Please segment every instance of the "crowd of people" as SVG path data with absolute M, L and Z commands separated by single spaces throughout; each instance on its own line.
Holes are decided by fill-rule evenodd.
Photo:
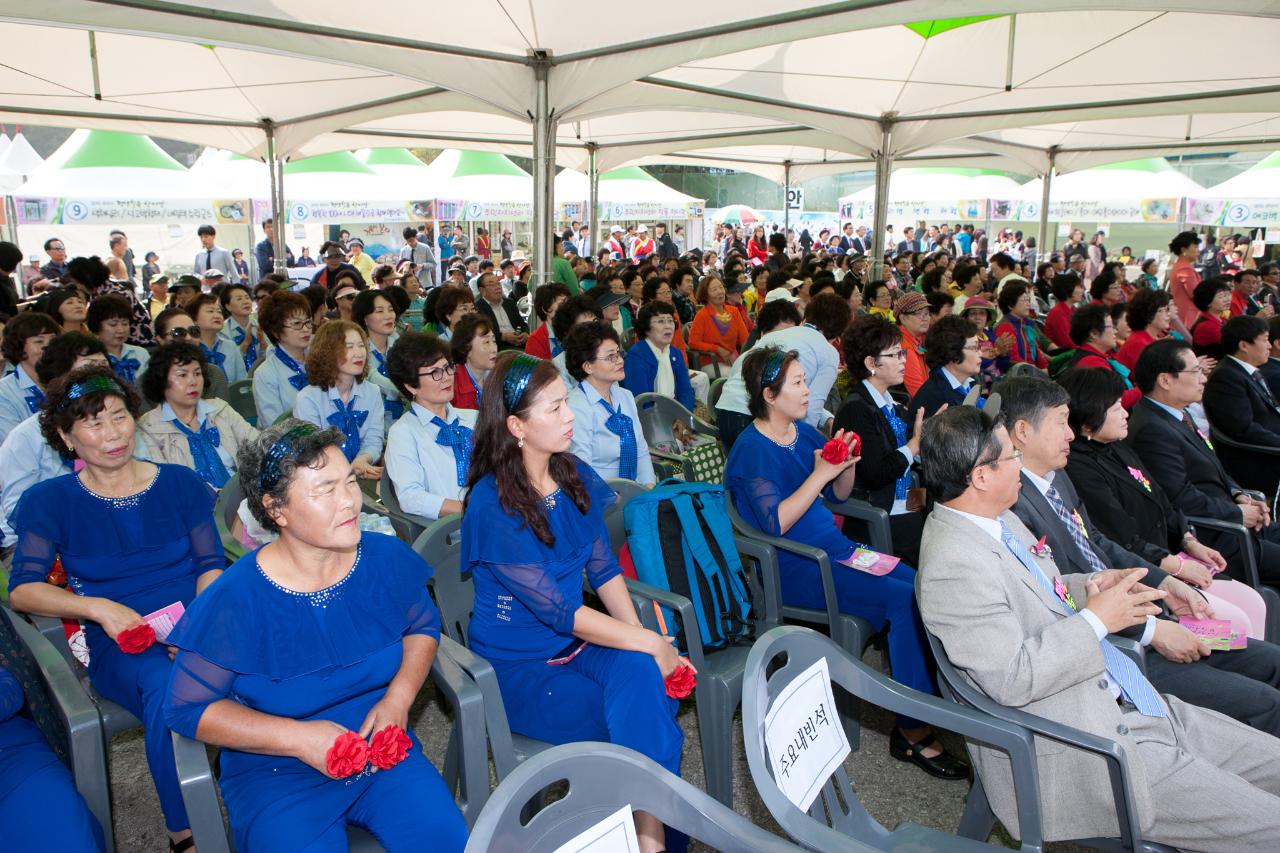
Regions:
M 1271 516 L 1280 470 L 1280 270 L 1239 253 L 1231 239 L 1207 256 L 1193 231 L 1172 238 L 1168 274 L 1075 231 L 1064 249 L 1040 256 L 1032 238 L 943 225 L 905 228 L 873 278 L 867 229 L 848 222 L 841 235 L 720 231 L 714 249 L 687 251 L 662 223 L 598 232 L 574 222 L 554 239 L 553 279 L 536 288 L 508 233 L 427 237 L 409 226 L 399 258 L 370 259 L 357 239 L 326 242 L 310 285 L 271 271 L 257 281 L 206 225 L 192 275 L 134 274 L 124 234 L 111 235 L 111 258 L 74 258 L 53 238 L 39 291 L 15 280 L 21 251 L 0 242 L 0 303 L 12 301 L 0 339 L 0 531 L 12 608 L 84 623 L 91 684 L 143 720 L 147 758 L 174 852 L 194 846 L 173 763 L 171 730 L 222 748 L 220 784 L 238 850 L 293 850 L 339 843 L 349 822 L 369 828 L 388 850 L 463 848 L 467 826 L 409 726 L 409 709 L 436 654 L 441 618 L 426 588 L 434 568 L 396 538 L 360 530 L 361 482 L 388 479 L 403 513 L 430 520 L 461 512 L 461 559 L 476 583 L 468 645 L 493 665 L 514 732 L 554 743 L 599 739 L 631 747 L 678 774 L 684 741 L 663 682 L 682 662 L 669 639 L 640 626 L 604 523 L 615 477 L 653 487 L 664 473 L 643 431 L 636 396 L 658 393 L 714 424 L 725 451 L 724 485 L 739 515 L 762 532 L 816 546 L 833 561 L 838 608 L 883 630 L 894 679 L 924 693 L 936 693 L 927 629 L 962 673 L 991 698 L 1120 742 L 1128 749 L 1141 821 L 1150 839 L 1195 850 L 1267 849 L 1280 842 L 1280 649 L 1266 641 L 1267 601 L 1247 582 L 1246 563 L 1280 587 L 1280 529 Z M 1116 834 L 1111 788 L 1087 759 L 1038 742 L 1046 840 Z M 888 513 L 896 566 L 879 575 L 850 564 L 862 544 L 822 500 L 860 499 Z M 890 754 L 940 779 L 965 780 L 971 769 L 925 721 L 899 716 L 890 737 Z M 384 771 L 337 775 L 325 754 L 338 737 L 374 740 L 390 727 L 406 733 L 405 760 Z M 212 514 L 214 498 L 236 475 L 260 546 L 228 568 Z M 815 562 L 779 554 L 783 604 L 823 609 L 825 592 Z M 999 756 L 975 746 L 974 761 L 998 817 L 1017 834 L 1011 782 Z M 1212 653 L 1179 619 L 1228 619 L 1248 646 Z M 162 643 L 133 648 L 144 615 L 178 603 L 186 614 Z M 635 819 L 642 850 L 678 849 L 683 841 L 642 812 Z M 1105 641 L 1111 633 L 1147 647 L 1143 673 Z M 260 270 L 275 264 L 270 221 L 254 258 Z M 1244 525 L 1248 538 L 1195 523 L 1201 518 Z M 232 387 L 253 397 L 253 417 L 238 413 Z M 55 773 L 39 777 L 60 797 L 69 779 Z M 583 602 L 583 573 L 604 609 Z M 831 440 L 848 450 L 841 462 L 823 454 Z

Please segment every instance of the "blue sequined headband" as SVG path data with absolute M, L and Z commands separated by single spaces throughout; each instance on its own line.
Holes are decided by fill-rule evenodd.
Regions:
M 771 385 L 777 380 L 780 370 L 790 354 L 789 351 L 778 350 L 770 354 L 766 360 L 761 376 L 761 387 L 766 387 Z
M 508 413 L 513 413 L 517 411 L 534 371 L 543 360 L 539 358 L 528 354 L 518 354 L 511 362 L 503 382 L 503 399 L 505 407 Z
M 67 409 L 73 401 L 91 393 L 100 392 L 111 392 L 123 398 L 126 396 L 124 391 L 116 381 L 109 376 L 98 374 L 73 383 L 68 389 L 57 405 L 57 411 L 61 412 Z
M 291 428 L 274 441 L 263 457 L 258 479 L 260 493 L 268 493 L 279 483 L 281 476 L 280 466 L 283 459 L 294 450 L 296 442 L 319 431 L 317 426 L 306 421 Z

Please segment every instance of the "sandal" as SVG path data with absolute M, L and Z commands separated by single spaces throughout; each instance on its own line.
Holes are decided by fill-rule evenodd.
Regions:
M 946 780 L 959 780 L 967 778 L 969 773 L 969 766 L 946 751 L 935 733 L 926 739 L 916 743 L 910 743 L 900 729 L 894 728 L 890 738 L 890 755 L 897 760 L 912 763 L 934 777 Z M 934 746 L 941 751 L 939 755 L 932 757 L 924 755 L 924 749 Z

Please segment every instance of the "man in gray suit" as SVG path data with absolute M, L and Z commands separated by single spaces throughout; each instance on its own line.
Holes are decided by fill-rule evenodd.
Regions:
M 925 525 L 917 587 L 923 623 L 941 642 L 955 667 L 992 700 L 1112 740 L 1125 750 L 1140 824 L 1146 839 L 1208 853 L 1280 849 L 1280 741 L 1219 714 L 1159 695 L 1131 661 L 1107 642 L 1105 635 L 1144 623 L 1167 593 L 1140 585 L 1145 569 L 1060 576 L 1052 558 L 1010 511 L 1020 490 L 1020 456 L 1005 430 L 980 409 L 958 406 L 926 420 L 921 447 L 924 480 L 937 505 Z M 1046 841 L 1119 835 L 1106 766 L 1099 757 L 1036 738 L 1037 762 Z M 1016 837 L 1019 833 L 1009 762 L 1000 751 L 974 744 L 974 762 L 996 815 Z
M 1016 378 L 1001 381 L 996 388 L 1001 400 L 1000 418 L 1015 448 L 1023 453 L 1022 487 L 1013 511 L 1035 537 L 1044 537 L 1061 571 L 1085 575 L 1108 568 L 1146 568 L 1145 584 L 1167 592 L 1166 604 L 1175 616 L 1211 617 L 1213 612 L 1203 596 L 1169 573 L 1178 571 L 1178 558 L 1172 555 L 1159 567 L 1109 539 L 1094 526 L 1064 469 L 1073 435 L 1067 422 L 1069 397 L 1065 389 L 1048 379 Z M 1252 639 L 1246 649 L 1213 653 L 1186 628 L 1162 614 L 1123 634 L 1149 648 L 1146 658 L 1147 677 L 1160 692 L 1221 713 L 1280 737 L 1280 646 Z

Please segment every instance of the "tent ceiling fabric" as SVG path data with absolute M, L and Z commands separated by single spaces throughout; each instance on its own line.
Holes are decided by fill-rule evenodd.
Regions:
M 301 156 L 382 145 L 458 146 L 528 156 L 534 76 L 527 54 L 534 48 L 550 51 L 549 100 L 559 120 L 557 162 L 583 169 L 587 143 L 599 144 L 602 169 L 674 154 L 708 159 L 706 151 L 746 143 L 758 146 L 796 129 L 836 138 L 816 144 L 855 158 L 873 156 L 881 146 L 882 116 L 893 118 L 892 155 L 901 158 L 946 144 L 1044 172 L 1049 144 L 1060 146 L 1057 168 L 1066 171 L 1143 155 L 1167 145 L 1191 152 L 1274 147 L 1280 136 L 1280 83 L 1271 48 L 1280 38 L 1280 1 L 1224 0 L 1207 13 L 1201 0 L 970 0 L 963 19 L 949 18 L 956 5 L 938 0 L 738 0 L 730 17 L 716 5 L 654 0 L 622 27 L 602 27 L 597 17 L 566 15 L 561 0 L 473 0 L 462 15 L 407 15 L 400 5 L 374 0 L 354 22 L 349 5 L 330 0 L 222 0 L 216 8 L 159 0 L 0 0 L 0 37 L 10 49 L 0 75 L 0 112 L 10 121 L 113 129 L 203 143 L 261 158 L 266 150 L 262 119 L 274 121 L 279 152 Z M 1220 54 L 1203 50 L 1203 34 L 1227 27 L 1233 36 L 1228 80 Z M 385 32 L 364 29 L 363 21 L 393 21 Z

